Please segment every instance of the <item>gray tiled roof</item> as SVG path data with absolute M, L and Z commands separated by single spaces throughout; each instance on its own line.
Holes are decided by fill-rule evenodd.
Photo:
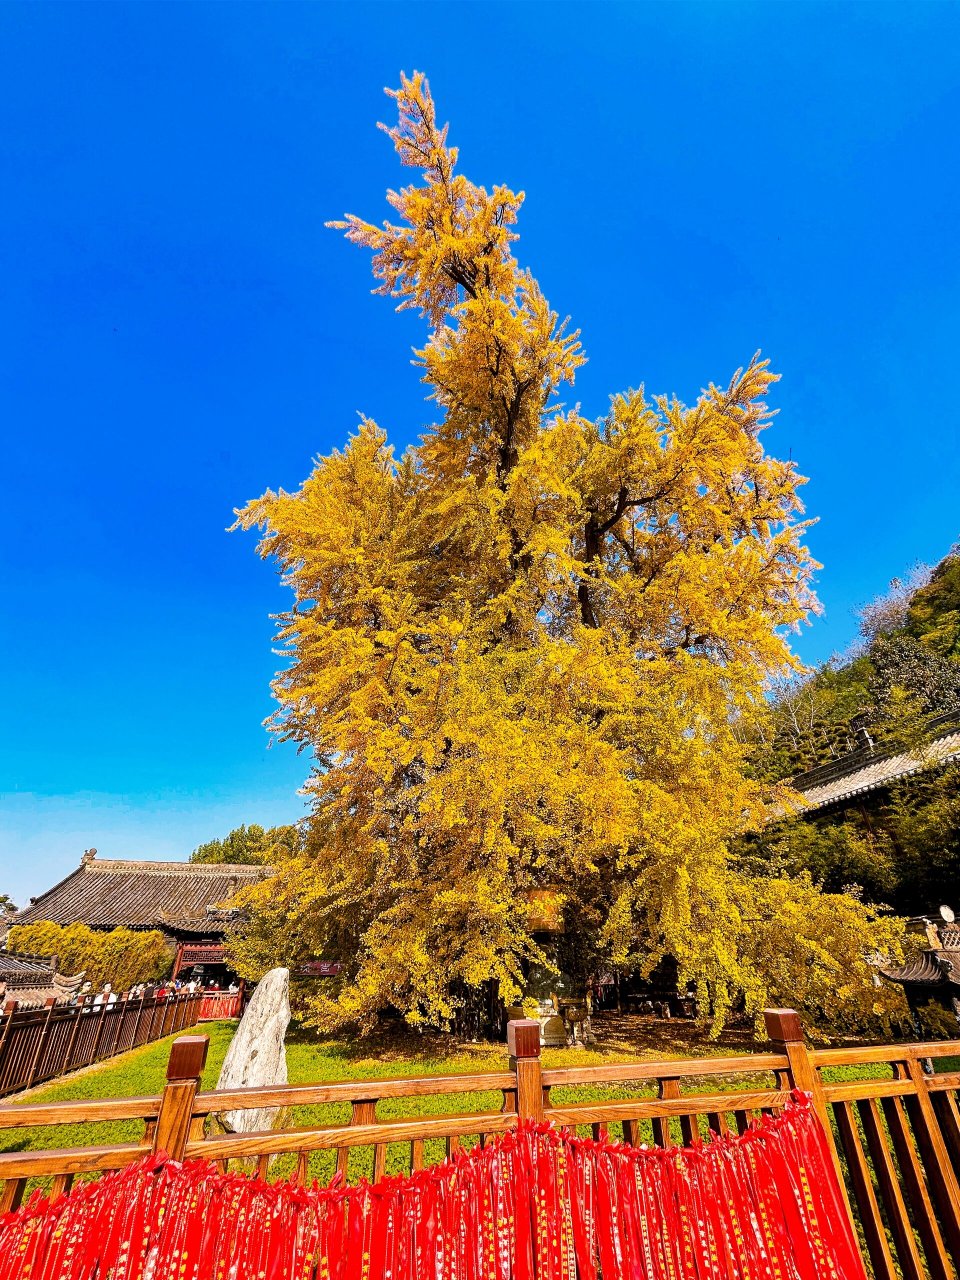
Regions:
M 857 751 L 793 779 L 792 786 L 804 802 L 803 809 L 819 809 L 877 789 L 936 765 L 943 765 L 960 759 L 960 726 L 954 716 L 949 722 L 941 725 L 939 733 L 923 752 L 915 753 L 907 751 L 890 753 L 871 749 Z
M 54 971 L 51 958 L 3 951 L 0 955 L 0 981 L 10 986 L 29 985 L 52 979 Z
M 78 922 L 104 929 L 125 926 L 135 928 L 163 927 L 163 921 L 206 919 L 208 907 L 218 907 L 243 887 L 269 874 L 269 867 L 232 864 L 207 864 L 87 858 L 78 869 L 19 912 L 11 923 L 20 924 L 49 920 L 62 925 Z M 212 932 L 222 932 L 223 925 L 213 921 Z
M 937 963 L 933 953 L 926 951 L 898 966 L 881 967 L 879 971 L 883 976 L 895 982 L 906 984 L 928 986 L 942 986 L 949 980 L 944 971 Z

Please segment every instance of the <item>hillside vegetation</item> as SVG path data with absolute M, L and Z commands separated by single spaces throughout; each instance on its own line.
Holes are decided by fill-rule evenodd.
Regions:
M 753 763 L 758 775 L 769 781 L 788 779 L 873 741 L 879 748 L 924 750 L 939 716 L 960 710 L 960 547 L 956 547 L 932 569 L 918 568 L 905 580 L 894 579 L 888 593 L 861 610 L 861 637 L 854 651 L 779 689 L 766 732 L 755 744 Z M 753 872 L 788 876 L 805 870 L 828 891 L 851 890 L 905 914 L 921 913 L 935 908 L 960 880 L 960 768 L 953 766 L 923 772 L 838 811 L 782 822 L 747 843 L 743 859 Z

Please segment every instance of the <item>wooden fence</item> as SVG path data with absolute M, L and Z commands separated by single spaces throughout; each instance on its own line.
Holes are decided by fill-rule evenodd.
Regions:
M 366 1174 L 378 1180 L 401 1154 L 405 1167 L 415 1169 L 443 1154 L 514 1127 L 521 1116 L 589 1134 L 611 1133 L 628 1143 L 684 1144 L 713 1131 L 742 1132 L 756 1115 L 781 1108 L 793 1087 L 810 1092 L 826 1128 L 862 1247 L 879 1280 L 954 1280 L 960 1269 L 960 1114 L 957 1101 L 960 1073 L 928 1071 L 939 1059 L 959 1054 L 955 1042 L 810 1051 L 795 1012 L 775 1009 L 766 1014 L 770 1051 L 737 1057 L 541 1069 L 538 1024 L 524 1021 L 509 1023 L 509 1061 L 504 1071 L 441 1077 L 340 1082 L 207 1092 L 198 1090 L 208 1043 L 205 1036 L 182 1036 L 172 1047 L 163 1094 L 149 1097 L 0 1106 L 0 1130 L 104 1121 L 140 1121 L 144 1126 L 135 1140 L 109 1145 L 0 1153 L 0 1212 L 18 1203 L 30 1178 L 51 1177 L 56 1193 L 68 1189 L 74 1177 L 126 1166 L 154 1149 L 179 1157 L 208 1157 L 222 1164 L 241 1158 L 263 1175 L 278 1156 L 273 1172 L 303 1182 L 315 1171 L 318 1153 L 327 1157 L 326 1172 L 357 1173 L 355 1152 L 367 1153 Z M 218 1132 L 211 1119 L 223 1112 L 265 1108 L 283 1108 L 294 1126 L 245 1134 Z M 342 1109 L 332 1123 L 296 1124 L 299 1108 Z M 459 1113 L 456 1098 L 469 1092 L 487 1095 L 491 1108 Z
M 88 1001 L 74 1006 L 58 1004 L 51 997 L 43 1007 L 21 1009 L 13 999 L 5 1003 L 0 1020 L 0 1096 L 9 1094 L 190 1027 L 197 1022 L 202 995 L 183 993 L 160 999 L 119 997 L 113 1004 L 93 1004 Z
M 224 992 L 202 992 L 197 1021 L 225 1020 L 239 1018 L 242 1012 L 244 1001 L 244 995 L 242 991 L 236 993 Z

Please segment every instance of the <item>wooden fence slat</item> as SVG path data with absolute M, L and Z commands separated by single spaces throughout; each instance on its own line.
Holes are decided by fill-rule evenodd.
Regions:
M 112 1036 L 109 1049 L 105 1056 L 110 1057 L 116 1055 L 118 1043 L 123 1026 L 125 1014 L 127 996 L 123 994 L 113 1006 L 108 1006 L 109 1014 L 113 1021 Z
M 652 1119 L 652 1126 L 655 1144 L 661 1147 L 669 1149 L 673 1144 L 670 1126 L 669 1111 L 664 1113 L 654 1113 Z M 679 1081 L 675 1076 L 665 1076 L 658 1081 L 658 1097 L 660 1101 L 667 1102 L 680 1099 L 681 1095 Z M 563 1125 L 563 1119 L 555 1122 Z
M 38 1076 L 38 1070 L 42 1065 L 43 1054 L 49 1038 L 51 1025 L 56 1002 L 55 997 L 51 997 L 46 1000 L 46 1014 L 37 1038 L 37 1043 L 27 1073 L 25 1088 L 30 1088 Z
M 955 1092 L 932 1093 L 931 1099 L 956 1173 L 960 1176 L 960 1113 Z
M 13 1015 L 17 1008 L 17 1002 L 14 998 L 5 1002 L 2 1009 L 3 1028 L 0 1032 L 0 1069 L 4 1062 L 5 1048 L 13 1026 Z M 2 1068 L 0 1070 L 0 1088 L 2 1088 Z
M 90 1017 L 96 1017 L 96 1032 L 90 1054 L 89 1062 L 94 1062 L 99 1060 L 100 1055 L 99 1051 L 106 1025 L 106 1016 L 108 1005 L 105 1000 L 99 1005 L 95 1004 L 92 1008 Z
M 807 1048 L 800 1019 L 795 1011 L 787 1009 L 764 1010 L 764 1020 L 767 1032 L 774 1047 L 784 1053 L 788 1060 L 790 1084 L 794 1087 L 810 1094 L 813 1106 L 824 1127 L 836 1172 L 845 1197 L 846 1193 L 839 1157 L 830 1122 L 830 1114 L 823 1081 L 814 1056 Z M 851 1208 L 847 1200 L 848 1213 Z
M 707 1121 L 709 1129 L 714 1133 L 721 1135 L 725 1135 L 729 1132 L 726 1116 L 723 1112 L 715 1111 L 707 1114 Z
M 55 1176 L 62 1173 L 91 1173 L 123 1168 L 151 1152 L 150 1146 L 142 1141 L 90 1147 L 44 1151 L 17 1151 L 0 1153 L 0 1180 L 27 1180 L 39 1177 Z
M 72 1185 L 74 1176 L 72 1174 L 65 1173 L 54 1176 L 51 1182 L 50 1195 L 51 1201 L 55 1201 L 61 1196 L 70 1192 Z
M 846 1161 L 873 1270 L 877 1280 L 900 1280 L 891 1254 L 884 1224 L 874 1190 L 869 1168 L 862 1146 L 850 1102 L 840 1102 L 833 1105 L 839 1135 Z
M 906 1099 L 906 1106 L 934 1202 L 938 1210 L 944 1235 L 955 1268 L 960 1270 L 960 1188 L 926 1083 L 925 1077 L 919 1059 L 909 1059 L 906 1064 L 906 1069 L 917 1092 Z
M 352 1101 L 350 1126 L 372 1125 L 376 1123 L 376 1101 L 371 1099 Z M 347 1145 L 339 1150 L 337 1155 L 336 1170 L 345 1180 L 347 1178 L 350 1149 Z
M 68 1009 L 66 1016 L 68 1027 L 63 1055 L 59 1074 L 65 1074 L 70 1071 L 75 1053 L 77 1040 L 79 1036 L 80 1018 L 79 1013 L 75 1011 L 77 1006 Z
M 75 1123 L 91 1123 L 139 1118 L 155 1118 L 159 1111 L 160 1095 L 148 1095 L 139 1097 L 76 1100 L 34 1103 L 0 1106 L 0 1130 L 24 1127 L 34 1127 Z
M 364 1098 L 375 1101 L 390 1098 L 424 1097 L 476 1091 L 502 1091 L 504 1095 L 503 1111 L 516 1112 L 515 1076 L 508 1072 L 484 1072 L 479 1074 L 405 1078 L 368 1081 L 343 1081 L 328 1083 L 239 1088 L 219 1091 L 202 1091 L 197 1095 L 196 1110 L 207 1114 L 229 1110 L 241 1110 L 251 1108 L 309 1106 L 333 1103 L 355 1103 Z M 358 1091 L 365 1087 L 368 1091 L 362 1096 Z
M 137 1037 L 143 1011 L 146 1000 L 146 994 L 141 995 L 139 1004 L 137 1008 L 131 1035 L 131 1048 L 137 1048 L 139 1043 Z
M 920 1258 L 902 1190 L 882 1128 L 877 1100 L 871 1097 L 856 1104 L 860 1115 L 886 1215 L 895 1244 L 897 1259 L 906 1280 L 925 1280 L 924 1268 Z
M 12 1212 L 20 1206 L 25 1188 L 27 1179 L 23 1177 L 19 1178 L 7 1178 L 0 1190 L 0 1215 Z
M 909 1127 L 903 1102 L 898 1098 L 886 1098 L 880 1103 L 889 1130 L 906 1195 L 913 1209 L 913 1218 L 923 1246 L 932 1280 L 954 1280 L 954 1275 L 936 1218 L 923 1170 Z
M 877 1046 L 856 1046 L 837 1049 L 819 1049 L 808 1051 L 816 1068 L 886 1063 L 921 1061 L 928 1058 L 957 1057 L 956 1041 L 900 1044 Z
M 492 1112 L 398 1119 L 367 1125 L 349 1124 L 265 1131 L 251 1134 L 222 1134 L 187 1143 L 186 1158 L 242 1159 L 264 1154 L 279 1155 L 301 1150 L 337 1150 L 339 1156 L 353 1147 L 373 1147 L 377 1144 L 408 1143 L 416 1139 L 444 1139 L 452 1135 L 460 1137 L 483 1132 L 502 1133 L 515 1128 L 517 1118 L 512 1115 Z
M 544 1086 L 596 1085 L 602 1083 L 621 1084 L 633 1081 L 646 1081 L 656 1084 L 663 1078 L 674 1077 L 679 1080 L 689 1076 L 702 1077 L 743 1073 L 753 1074 L 763 1071 L 772 1071 L 788 1068 L 788 1057 L 782 1053 L 759 1053 L 729 1057 L 673 1059 L 570 1068 L 549 1068 L 542 1071 Z
M 545 1118 L 560 1126 L 610 1123 L 627 1119 L 648 1118 L 654 1120 L 656 1133 L 657 1120 L 678 1118 L 687 1143 L 694 1139 L 696 1129 L 693 1117 L 729 1109 L 770 1110 L 781 1108 L 789 1098 L 789 1091 L 754 1091 L 712 1095 L 680 1094 L 678 1082 L 672 1079 L 664 1081 L 664 1095 L 657 1099 L 618 1100 L 575 1103 L 549 1107 L 544 1113 Z

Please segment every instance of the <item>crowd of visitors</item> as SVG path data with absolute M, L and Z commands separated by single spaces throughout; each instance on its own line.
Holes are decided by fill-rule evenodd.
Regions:
M 142 998 L 164 1000 L 171 996 L 183 994 L 217 994 L 222 993 L 234 995 L 240 991 L 236 981 L 231 981 L 229 987 L 223 988 L 212 978 L 207 983 L 195 978 L 178 978 L 166 981 L 141 982 L 133 986 L 128 993 L 128 999 L 137 1000 Z M 86 981 L 69 999 L 69 1005 L 85 1004 L 95 1007 L 104 1005 L 111 1006 L 117 1002 L 117 994 L 108 981 L 94 996 L 92 982 Z

